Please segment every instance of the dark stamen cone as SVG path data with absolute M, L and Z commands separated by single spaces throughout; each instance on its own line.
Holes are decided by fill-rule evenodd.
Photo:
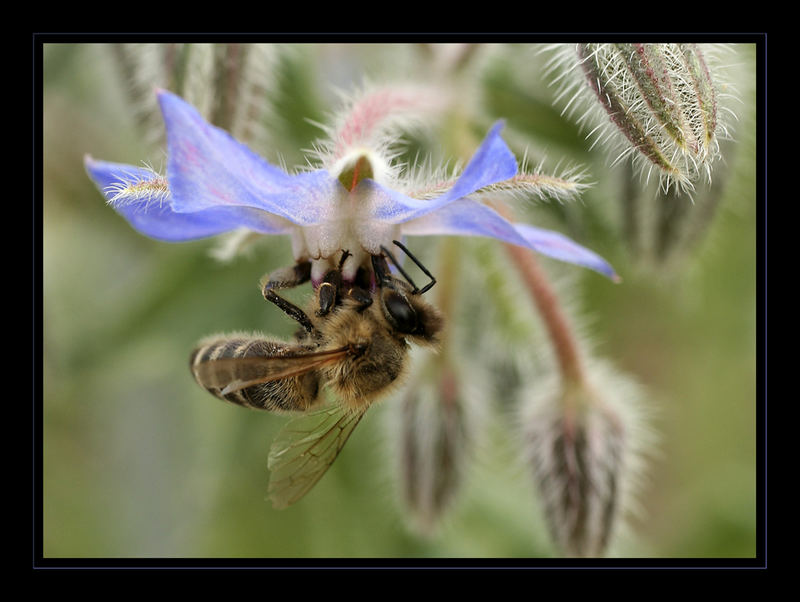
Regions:
M 372 165 L 366 155 L 359 155 L 352 163 L 345 167 L 339 176 L 340 183 L 348 190 L 353 190 L 362 180 L 374 177 Z

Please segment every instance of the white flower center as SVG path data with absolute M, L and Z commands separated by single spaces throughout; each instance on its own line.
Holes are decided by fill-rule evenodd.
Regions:
M 363 147 L 353 150 L 334 165 L 330 172 L 342 185 L 330 200 L 330 210 L 324 223 L 315 226 L 298 227 L 292 237 L 293 250 L 296 259 L 309 258 L 312 262 L 312 282 L 318 283 L 328 269 L 335 267 L 342 251 L 348 251 L 352 254 L 342 267 L 344 279 L 350 279 L 354 277 L 359 266 L 369 267 L 369 256 L 380 253 L 380 246 L 389 246 L 399 233 L 399 226 L 379 221 L 373 217 L 375 199 L 371 198 L 368 187 L 358 185 L 367 178 L 382 184 L 389 184 L 391 168 L 381 156 Z

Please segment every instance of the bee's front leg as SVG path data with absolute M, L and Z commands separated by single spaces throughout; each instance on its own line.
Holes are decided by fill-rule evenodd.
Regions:
M 349 287 L 346 292 L 346 296 L 356 301 L 361 305 L 355 309 L 359 312 L 363 311 L 371 305 L 373 301 L 372 295 L 366 289 L 356 286 Z
M 343 285 L 342 268 L 346 260 L 353 255 L 348 250 L 344 250 L 338 264 L 337 269 L 332 269 L 327 272 L 318 288 L 319 309 L 316 314 L 319 316 L 325 316 L 333 309 L 338 302 Z
M 326 316 L 336 304 L 338 295 L 343 283 L 340 269 L 332 269 L 326 273 L 318 289 L 319 308 L 316 312 L 318 316 Z

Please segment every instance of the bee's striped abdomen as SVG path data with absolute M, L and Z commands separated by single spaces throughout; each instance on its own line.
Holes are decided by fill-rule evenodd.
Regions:
M 233 337 L 202 342 L 193 352 L 190 358 L 190 364 L 194 377 L 201 386 L 220 399 L 242 406 L 269 411 L 305 411 L 317 400 L 319 389 L 319 374 L 315 371 L 309 371 L 299 375 L 269 379 L 268 376 L 282 357 L 296 353 L 299 346 L 271 340 L 249 337 Z M 235 385 L 259 380 L 265 381 L 243 387 Z M 222 394 L 229 387 L 229 391 Z

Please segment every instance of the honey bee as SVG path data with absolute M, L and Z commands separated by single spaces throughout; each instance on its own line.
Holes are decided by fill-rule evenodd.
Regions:
M 381 255 L 372 256 L 372 275 L 360 269 L 355 283 L 345 284 L 340 271 L 350 254 L 345 250 L 336 269 L 329 270 L 316 290 L 308 311 L 304 311 L 277 294 L 275 289 L 293 286 L 308 279 L 308 271 L 303 264 L 270 274 L 263 288 L 263 296 L 300 324 L 301 328 L 293 342 L 248 335 L 209 338 L 199 343 L 190 358 L 191 370 L 198 383 L 218 398 L 241 406 L 274 412 L 301 412 L 285 425 L 272 444 L 268 458 L 270 476 L 268 495 L 275 508 L 285 508 L 301 499 L 318 481 L 332 464 L 369 407 L 401 381 L 406 372 L 410 342 L 423 346 L 437 347 L 443 324 L 441 313 L 421 297 L 437 282 L 428 270 L 398 241 L 392 241 L 411 258 L 431 280 L 420 290 L 387 248 L 381 246 Z M 322 389 L 328 387 L 338 402 L 324 407 Z M 391 275 L 387 259 L 392 262 L 405 280 Z

